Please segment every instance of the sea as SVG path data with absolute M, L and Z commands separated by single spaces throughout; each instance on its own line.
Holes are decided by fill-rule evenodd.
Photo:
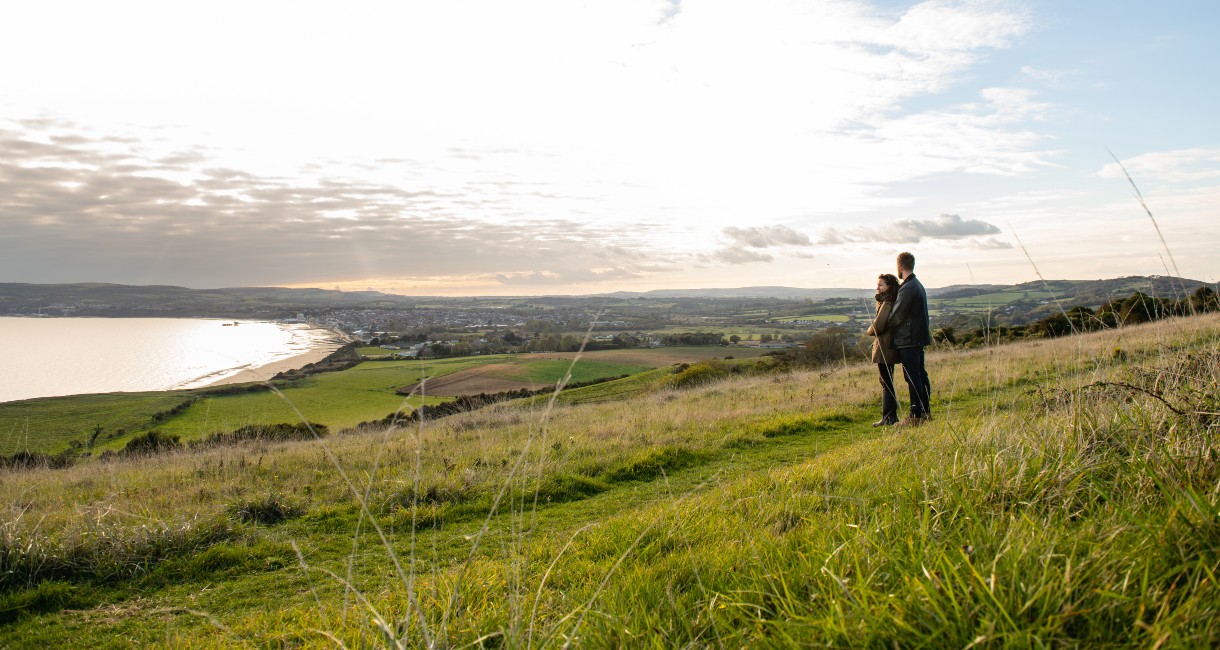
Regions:
M 283 361 L 318 348 L 336 349 L 335 333 L 308 325 L 240 320 L 156 318 L 46 318 L 0 317 L 0 402 L 75 394 L 167 390 L 205 386 L 233 376 L 242 371 Z

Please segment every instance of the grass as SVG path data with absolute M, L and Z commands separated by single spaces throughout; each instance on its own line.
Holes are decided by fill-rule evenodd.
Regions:
M 1209 647 L 1220 642 L 1216 572 L 1220 565 L 1220 474 L 1213 434 L 1220 363 L 1220 317 L 1205 316 L 1076 337 L 930 355 L 935 420 L 915 430 L 872 429 L 879 405 L 873 367 L 863 365 L 781 375 L 741 376 L 687 390 L 626 391 L 630 399 L 542 407 L 503 404 L 409 429 L 307 442 L 253 444 L 51 470 L 11 472 L 0 485 L 0 581 L 0 645 L 153 645 L 166 647 L 450 645 L 631 647 L 642 646 L 1110 646 Z M 328 456 L 354 481 L 362 507 Z M 1116 390 L 1119 382 L 1150 391 Z
M 606 363 L 582 359 L 574 364 L 564 359 L 554 359 L 552 360 L 541 360 L 526 364 L 516 366 L 513 372 L 503 374 L 504 378 L 515 379 L 531 383 L 557 383 L 564 378 L 566 373 L 571 369 L 571 384 L 624 375 L 632 375 L 651 369 L 642 366 Z
M 389 357 L 403 350 L 390 350 L 375 346 L 365 346 L 357 348 L 356 352 L 362 357 Z
M 97 425 L 104 428 L 98 440 L 103 443 L 120 431 L 138 431 L 147 426 L 155 413 L 171 409 L 192 395 L 191 391 L 165 391 L 141 393 L 120 393 L 25 400 L 0 404 L 0 454 L 11 454 L 21 450 L 44 451 L 57 451 L 67 448 L 71 441 L 87 443 Z
M 968 306 L 973 307 L 1000 306 L 1022 299 L 1043 299 L 1050 300 L 1056 297 L 1053 292 L 1046 290 L 1024 290 L 1011 289 L 1002 291 L 962 297 L 951 299 L 939 299 L 940 304 L 962 307 Z

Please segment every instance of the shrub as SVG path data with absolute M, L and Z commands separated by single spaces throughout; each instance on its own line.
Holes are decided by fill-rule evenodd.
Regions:
M 181 448 L 180 436 L 176 434 L 167 434 L 157 430 L 153 430 L 144 434 L 138 435 L 127 443 L 121 453 L 125 455 L 143 455 L 159 453 Z
M 191 447 L 230 444 L 235 444 L 248 440 L 273 441 L 302 440 L 308 440 L 327 435 L 329 431 L 327 426 L 316 423 L 279 423 L 268 425 L 248 425 L 230 432 L 219 432 L 211 434 L 201 440 L 190 442 Z
M 40 452 L 20 451 L 8 456 L 0 456 L 0 469 L 6 469 L 15 470 L 41 468 L 60 469 L 70 467 L 75 464 L 75 457 L 67 453 L 52 455 Z
M 729 372 L 723 364 L 712 362 L 689 364 L 680 364 L 675 367 L 675 373 L 665 378 L 663 382 L 664 386 L 670 388 L 686 388 L 705 384 L 722 379 L 728 376 Z

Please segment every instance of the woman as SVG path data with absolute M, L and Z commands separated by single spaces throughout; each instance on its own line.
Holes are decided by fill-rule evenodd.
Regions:
M 872 424 L 874 427 L 887 426 L 897 423 L 897 400 L 893 382 L 894 366 L 898 361 L 898 353 L 892 343 L 892 333 L 886 326 L 898 292 L 899 284 L 897 277 L 891 274 L 881 274 L 878 278 L 875 298 L 877 303 L 875 319 L 868 329 L 868 335 L 876 337 L 872 347 L 872 363 L 877 363 L 883 392 L 883 410 L 882 419 Z

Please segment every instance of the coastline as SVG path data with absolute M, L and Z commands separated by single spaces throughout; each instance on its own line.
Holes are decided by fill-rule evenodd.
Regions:
M 234 374 L 202 385 L 201 387 L 213 387 L 234 384 L 267 381 L 280 373 L 299 369 L 309 364 L 318 362 L 326 358 L 347 343 L 346 337 L 336 331 L 324 328 L 313 328 L 328 332 L 329 336 L 319 340 L 306 352 L 274 361 L 265 365 L 243 368 Z

